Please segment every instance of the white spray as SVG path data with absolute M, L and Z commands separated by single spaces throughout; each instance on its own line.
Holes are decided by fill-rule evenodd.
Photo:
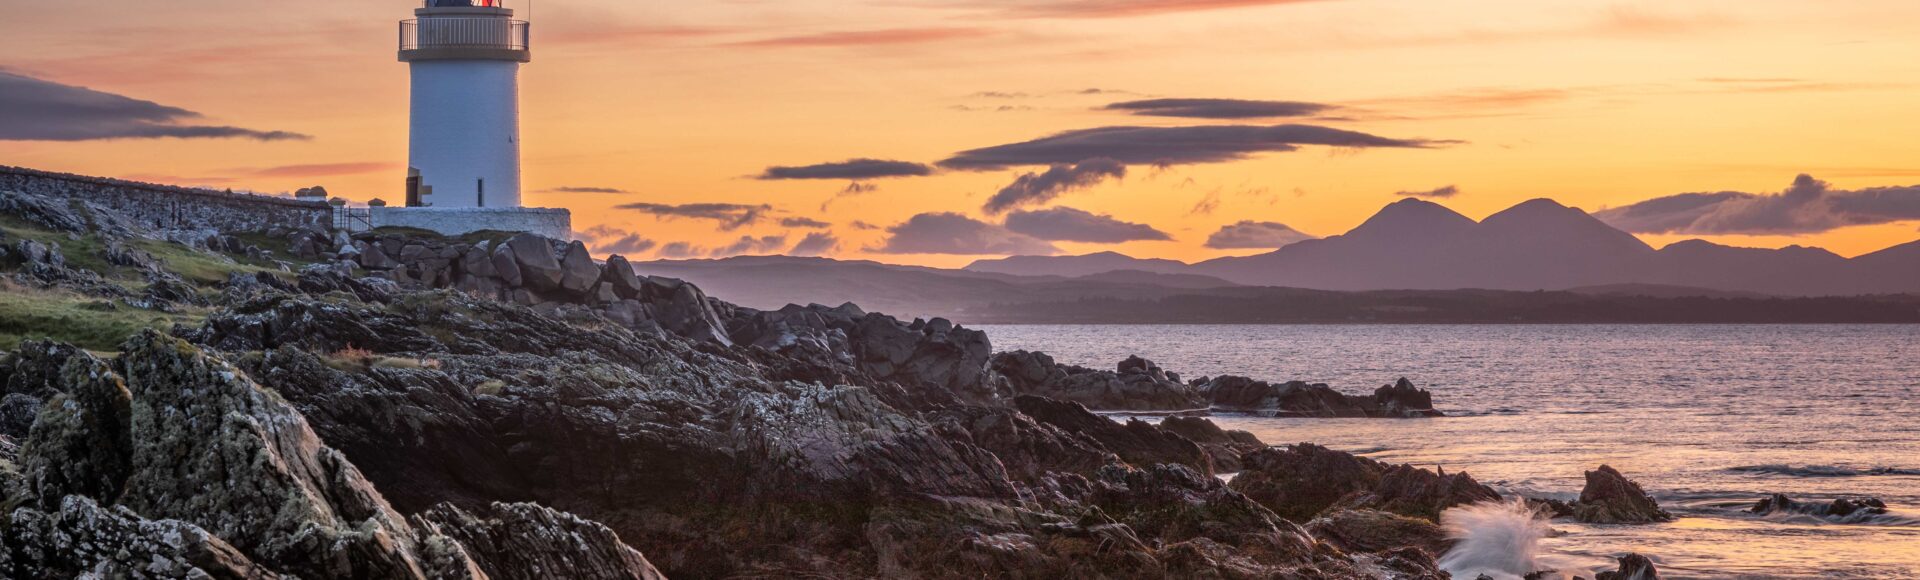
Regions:
M 1513 501 L 1485 502 L 1451 508 L 1442 513 L 1441 524 L 1455 545 L 1439 559 L 1439 566 L 1457 578 L 1472 578 L 1483 573 L 1500 580 L 1515 579 L 1539 570 L 1535 561 L 1538 541 L 1550 534 L 1549 521 L 1516 497 Z

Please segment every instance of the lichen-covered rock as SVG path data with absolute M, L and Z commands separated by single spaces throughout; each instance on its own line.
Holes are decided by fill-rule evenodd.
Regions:
M 69 494 L 103 498 L 118 498 L 131 469 L 131 395 L 119 377 L 103 362 L 83 352 L 69 358 L 61 371 L 63 392 L 55 395 L 43 406 L 20 452 L 20 467 L 27 500 L 36 502 L 44 510 L 55 510 Z
M 483 510 L 469 511 L 450 504 L 442 504 L 413 517 L 414 526 L 455 540 L 486 576 L 494 580 L 538 580 L 563 575 L 568 578 L 587 580 L 661 580 L 665 579 L 641 553 L 622 543 L 614 533 L 604 525 L 534 504 L 492 503 Z
M 1586 483 L 1577 502 L 1573 503 L 1574 517 L 1581 522 L 1609 524 L 1640 524 L 1670 521 L 1674 518 L 1665 511 L 1638 485 L 1610 466 L 1602 465 L 1597 470 L 1585 472 Z
M 183 341 L 149 330 L 129 341 L 121 358 L 131 396 L 131 468 L 119 503 L 145 516 L 188 521 L 233 544 L 253 559 L 286 572 L 315 577 L 422 577 L 413 553 L 411 528 L 343 456 L 322 444 L 298 411 L 239 372 Z
M 15 510 L 0 529 L 0 578 L 200 578 L 270 580 L 281 577 L 251 561 L 237 549 L 199 527 L 177 519 L 147 520 L 123 507 L 107 508 L 87 497 L 75 495 L 62 498 L 56 510 L 42 511 L 30 508 Z

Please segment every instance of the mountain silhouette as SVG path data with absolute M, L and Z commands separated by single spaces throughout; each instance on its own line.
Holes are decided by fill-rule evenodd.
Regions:
M 1085 276 L 1106 268 L 1206 275 L 1244 285 L 1333 290 L 1446 290 L 1451 289 L 1554 290 L 1627 284 L 1690 287 L 1713 291 L 1805 296 L 1920 292 L 1920 241 L 1849 259 L 1818 248 L 1794 246 L 1778 249 L 1737 248 L 1698 240 L 1681 241 L 1658 250 L 1580 209 L 1542 198 L 1530 200 L 1476 221 L 1431 201 L 1407 199 L 1390 204 L 1346 234 L 1295 243 L 1261 255 L 1213 259 L 1181 268 L 1162 260 L 1133 260 L 1112 252 L 1072 257 L 1023 256 L 977 262 L 967 270 L 1028 274 L 1052 273 Z

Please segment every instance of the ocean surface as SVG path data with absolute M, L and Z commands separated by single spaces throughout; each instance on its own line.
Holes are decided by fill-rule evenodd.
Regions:
M 1673 523 L 1638 526 L 1603 526 L 1554 521 L 1554 534 L 1540 543 L 1539 562 L 1569 572 L 1611 568 L 1609 557 L 1631 551 L 1648 555 L 1668 578 L 1920 578 L 1920 342 L 1920 326 L 1906 325 L 1302 325 L 1216 326 L 984 325 L 996 350 L 1041 350 L 1064 362 L 1105 369 L 1136 353 L 1188 378 L 1221 374 L 1326 383 L 1346 393 L 1364 393 L 1404 375 L 1434 394 L 1435 406 L 1450 416 L 1432 419 L 1287 419 L 1216 415 L 1223 428 L 1249 430 L 1270 444 L 1313 442 L 1389 462 L 1466 471 L 1499 491 L 1572 500 L 1583 485 L 1583 471 L 1608 463 L 1638 482 L 1679 519 Z M 1884 499 L 1892 513 L 1850 522 L 1808 516 L 1757 516 L 1742 511 L 1772 492 L 1807 502 L 1862 495 Z

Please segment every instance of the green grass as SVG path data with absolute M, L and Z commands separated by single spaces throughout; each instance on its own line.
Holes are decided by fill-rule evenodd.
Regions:
M 198 286 L 211 288 L 225 283 L 232 272 L 266 272 L 291 280 L 294 275 L 280 271 L 272 262 L 237 256 L 216 256 L 168 241 L 131 239 L 124 242 L 129 246 L 145 251 L 160 261 L 165 269 Z M 4 231 L 7 238 L 26 238 L 50 245 L 58 244 L 69 266 L 96 272 L 108 280 L 134 290 L 144 288 L 145 275 L 137 269 L 109 264 L 105 258 L 107 242 L 92 233 L 71 239 L 66 233 L 49 231 L 13 216 L 0 216 L 0 231 Z M 273 251 L 276 256 L 285 255 L 285 243 L 259 235 L 246 238 L 249 243 Z
M 100 299 L 69 292 L 18 287 L 8 284 L 0 287 L 0 349 L 9 349 L 23 339 L 49 339 L 70 343 L 94 351 L 113 351 L 128 337 L 146 328 L 169 329 L 176 323 L 195 324 L 204 319 L 205 311 L 190 309 L 174 314 L 142 310 Z

